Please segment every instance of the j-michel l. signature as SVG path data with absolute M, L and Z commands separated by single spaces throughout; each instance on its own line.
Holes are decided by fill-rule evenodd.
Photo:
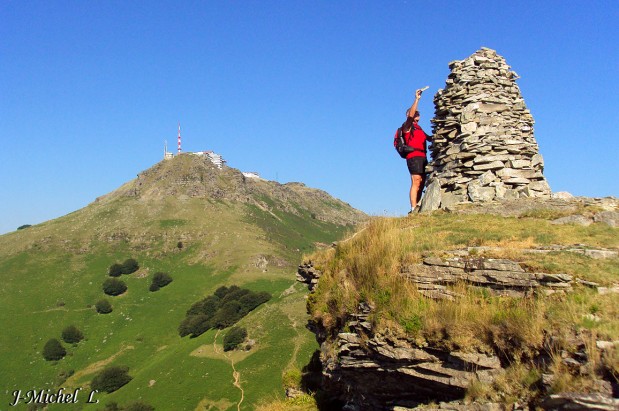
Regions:
M 63 388 L 61 388 L 56 391 L 49 389 L 38 390 L 34 389 L 23 392 L 22 390 L 17 390 L 13 391 L 13 401 L 8 405 L 15 406 L 22 401 L 26 404 L 63 404 L 79 403 L 79 398 L 78 397 L 83 388 L 78 388 L 71 392 L 67 391 Z M 88 395 L 86 403 L 97 403 L 100 401 L 94 398 L 94 397 L 98 390 L 91 390 Z

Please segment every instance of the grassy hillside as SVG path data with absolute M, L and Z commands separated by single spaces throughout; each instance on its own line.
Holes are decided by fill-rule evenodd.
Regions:
M 136 179 L 85 208 L 58 219 L 0 236 L 0 354 L 3 370 L 0 376 L 0 410 L 13 401 L 13 390 L 83 389 L 72 409 L 103 409 L 111 400 L 122 405 L 142 400 L 160 410 L 221 410 L 252 409 L 258 400 L 282 397 L 282 372 L 305 365 L 316 348 L 313 335 L 305 329 L 303 289 L 294 283 L 294 270 L 303 252 L 313 249 L 316 242 L 328 243 L 341 237 L 362 214 L 323 193 L 302 186 L 289 188 L 272 182 L 244 181 L 234 169 L 217 170 L 202 160 L 184 156 L 156 165 Z M 256 342 L 248 352 L 222 353 L 224 331 L 211 330 L 194 339 L 179 337 L 177 329 L 188 308 L 223 285 L 235 285 L 271 293 L 272 298 L 238 323 L 247 328 L 248 338 Z M 86 404 L 91 379 L 104 367 L 114 365 L 128 366 L 132 381 L 112 394 L 96 393 L 97 405 Z M 138 272 L 120 277 L 129 286 L 126 293 L 112 298 L 101 291 L 110 265 L 133 257 L 141 264 Z M 49 338 L 60 338 L 63 328 L 74 324 L 86 337 L 76 345 L 63 344 L 69 354 L 55 363 L 44 360 L 42 348 Z M 174 282 L 154 293 L 148 290 L 154 272 L 169 272 Z M 97 314 L 93 304 L 106 297 L 114 308 L 110 314 Z M 49 405 L 49 410 L 64 410 L 68 405 Z M 23 403 L 11 409 L 28 409 Z M 331 212 L 331 202 L 341 208 Z M 234 372 L 241 376 L 235 386 Z
M 597 259 L 568 250 L 600 248 L 618 251 L 619 247 L 617 229 L 598 223 L 587 226 L 550 224 L 554 213 L 529 213 L 528 217 L 505 217 L 484 214 L 470 215 L 437 212 L 431 215 L 419 215 L 412 218 L 376 218 L 348 241 L 340 242 L 336 248 L 317 252 L 307 257 L 322 274 L 316 292 L 310 295 L 308 306 L 314 321 L 326 330 L 326 335 L 336 336 L 361 302 L 373 307 L 370 319 L 374 333 L 406 339 L 416 346 L 496 355 L 508 366 L 505 375 L 492 384 L 472 384 L 468 391 L 467 400 L 495 401 L 508 404 L 533 399 L 544 373 L 556 375 L 549 392 L 587 392 L 596 390 L 596 379 L 603 378 L 615 384 L 619 383 L 619 356 L 616 349 L 601 353 L 596 348 L 596 341 L 619 341 L 619 307 L 616 293 L 601 293 L 588 282 L 595 282 L 601 287 L 616 287 L 619 282 L 619 261 L 617 257 Z M 430 299 L 421 295 L 416 285 L 406 282 L 399 273 L 404 265 L 422 262 L 423 257 L 447 257 L 447 250 L 466 250 L 471 258 L 507 258 L 517 262 L 529 272 L 566 273 L 579 279 L 571 292 L 549 294 L 542 292 L 531 293 L 523 298 L 496 296 L 480 288 L 461 284 L 448 285 L 447 289 L 460 296 L 452 301 Z M 584 347 L 591 368 L 580 373 L 568 372 L 560 353 L 574 353 Z M 547 354 L 551 361 L 542 364 L 535 359 Z M 334 355 L 335 349 L 323 351 L 324 356 Z M 544 248 L 550 251 L 542 253 L 528 250 Z

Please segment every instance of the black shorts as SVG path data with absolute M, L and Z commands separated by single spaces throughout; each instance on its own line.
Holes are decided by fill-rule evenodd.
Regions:
M 427 160 L 425 156 L 416 156 L 406 160 L 408 169 L 410 174 L 413 175 L 413 174 L 424 175 L 425 173 L 425 168 L 428 164 Z

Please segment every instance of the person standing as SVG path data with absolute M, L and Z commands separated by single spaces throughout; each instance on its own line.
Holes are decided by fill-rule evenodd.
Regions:
M 406 156 L 407 167 L 411 176 L 411 185 L 409 194 L 411 209 L 408 214 L 411 214 L 419 211 L 419 203 L 421 199 L 426 177 L 425 169 L 428 163 L 426 154 L 427 150 L 427 141 L 432 142 L 432 137 L 426 134 L 419 125 L 420 114 L 417 109 L 419 101 L 424 89 L 418 89 L 415 93 L 415 99 L 413 104 L 406 112 L 406 121 L 402 124 L 401 128 L 406 145 L 415 149 Z

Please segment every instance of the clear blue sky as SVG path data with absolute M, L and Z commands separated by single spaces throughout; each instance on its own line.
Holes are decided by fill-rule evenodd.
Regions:
M 108 193 L 162 159 L 164 139 L 173 149 L 180 120 L 185 151 L 213 150 L 225 157 L 231 167 L 260 173 L 263 177 L 282 182 L 299 181 L 327 192 L 370 214 L 397 215 L 407 212 L 410 177 L 403 162 L 392 149 L 392 139 L 417 88 L 429 85 L 420 105 L 422 127 L 429 132 L 434 110 L 432 99 L 437 89 L 444 87 L 450 61 L 465 58 L 484 45 L 498 51 L 521 77 L 517 82 L 536 121 L 535 135 L 546 162 L 545 174 L 553 190 L 594 197 L 619 195 L 619 0 L 602 1 L 246 1 L 52 1 L 0 0 L 0 114 L 1 154 L 0 234 L 24 224 L 36 224 L 82 208 L 99 196 Z

